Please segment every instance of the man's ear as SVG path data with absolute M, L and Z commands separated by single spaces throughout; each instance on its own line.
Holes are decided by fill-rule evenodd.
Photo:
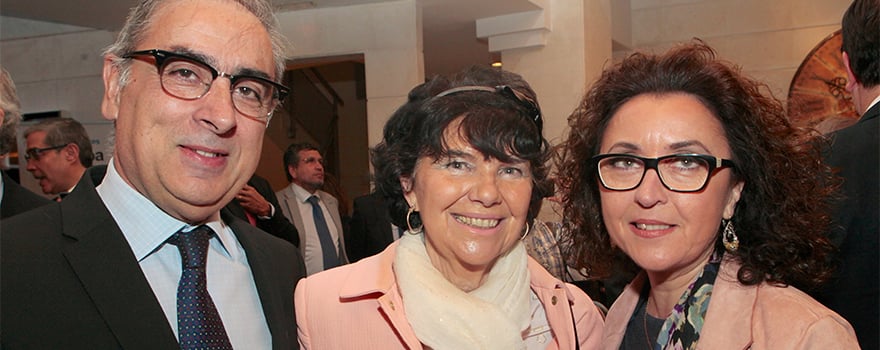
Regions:
M 104 56 L 103 65 L 103 81 L 105 90 L 101 107 L 102 113 L 105 119 L 110 120 L 117 120 L 119 109 L 119 104 L 121 89 L 119 82 L 119 76 L 121 73 L 113 61 L 113 57 L 109 56 Z
M 65 154 L 65 159 L 69 162 L 75 163 L 79 163 L 79 157 L 80 149 L 76 143 L 70 143 L 61 151 Z
M 844 64 L 847 75 L 846 89 L 850 92 L 854 91 L 855 88 L 858 83 L 857 79 L 854 75 L 850 66 L 848 54 L 846 52 L 842 52 L 842 60 Z
M 294 180 L 296 180 L 297 179 L 296 172 L 295 173 L 296 167 L 293 165 L 288 165 L 287 168 L 288 175 Z

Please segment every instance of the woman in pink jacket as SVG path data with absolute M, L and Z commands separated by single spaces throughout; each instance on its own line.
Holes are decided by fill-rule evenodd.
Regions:
M 571 130 L 559 165 L 565 215 L 580 263 L 596 277 L 607 273 L 616 256 L 643 270 L 609 309 L 602 349 L 858 349 L 852 328 L 844 319 L 792 286 L 812 287 L 827 277 L 826 259 L 831 247 L 823 234 L 827 219 L 830 172 L 800 131 L 789 123 L 779 101 L 761 93 L 762 85 L 740 74 L 736 68 L 716 59 L 711 48 L 695 42 L 658 55 L 636 53 L 604 72 L 569 119 Z
M 536 216 L 542 200 L 554 190 L 548 175 L 549 144 L 542 136 L 542 118 L 535 94 L 519 75 L 486 67 L 474 67 L 449 79 L 435 78 L 411 90 L 408 102 L 397 111 L 385 126 L 383 141 L 371 152 L 377 190 L 385 196 L 394 225 L 408 229 L 402 238 L 377 255 L 302 279 L 295 291 L 295 304 L 300 346 L 307 349 L 594 349 L 602 335 L 602 316 L 587 295 L 575 287 L 559 281 L 528 256 L 521 240 L 529 231 L 529 224 Z

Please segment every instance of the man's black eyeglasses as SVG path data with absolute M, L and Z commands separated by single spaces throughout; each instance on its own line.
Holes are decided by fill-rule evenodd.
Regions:
M 27 160 L 34 159 L 35 161 L 39 161 L 43 153 L 47 151 L 60 149 L 65 147 L 69 144 L 62 144 L 64 145 L 59 145 L 42 148 L 30 148 L 25 151 L 24 158 Z
M 275 109 L 289 93 L 289 88 L 263 77 L 243 74 L 234 75 L 219 71 L 210 65 L 197 58 L 185 55 L 157 49 L 136 51 L 123 55 L 123 58 L 153 57 L 155 65 L 160 76 L 160 84 L 165 92 L 175 97 L 187 100 L 199 99 L 209 91 L 213 82 L 219 77 L 226 77 L 230 80 L 233 105 L 240 113 L 267 123 Z
M 539 133 L 541 133 L 543 128 L 543 121 L 541 113 L 536 103 L 509 86 L 505 85 L 494 86 L 496 87 L 480 86 L 462 86 L 449 89 L 438 94 L 434 97 L 441 97 L 460 92 L 471 91 L 483 91 L 499 93 L 503 96 L 516 102 L 516 103 L 527 111 L 530 120 L 535 124 L 538 129 Z

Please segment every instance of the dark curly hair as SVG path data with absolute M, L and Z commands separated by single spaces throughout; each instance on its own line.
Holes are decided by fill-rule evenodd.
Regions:
M 443 139 L 445 129 L 456 119 L 462 118 L 459 128 L 459 134 L 477 150 L 487 157 L 504 162 L 523 160 L 528 162 L 532 173 L 533 187 L 527 220 L 536 218 L 542 199 L 553 193 L 553 183 L 548 177 L 549 170 L 547 163 L 551 156 L 551 148 L 541 133 L 540 110 L 535 93 L 528 84 L 517 74 L 488 67 L 473 66 L 449 78 L 435 77 L 411 90 L 407 102 L 394 113 L 384 127 L 383 139 L 371 152 L 376 190 L 385 197 L 392 223 L 400 227 L 407 227 L 406 217 L 409 206 L 404 197 L 400 179 L 411 177 L 419 157 L 441 158 L 447 155 L 448 148 Z M 418 226 L 420 219 L 413 215 L 413 225 Z M 451 92 L 446 90 L 465 86 L 461 91 Z
M 821 162 L 821 155 L 815 143 L 810 143 L 806 131 L 794 127 L 787 118 L 781 103 L 770 94 L 766 85 L 742 75 L 739 68 L 716 58 L 714 50 L 699 41 L 679 46 L 662 55 L 635 53 L 606 71 L 587 93 L 569 119 L 570 132 L 557 157 L 558 178 L 564 210 L 566 237 L 576 267 L 584 267 L 596 278 L 607 277 L 615 263 L 633 266 L 633 261 L 612 245 L 603 221 L 596 167 L 588 166 L 588 160 L 598 153 L 600 141 L 609 121 L 623 104 L 642 94 L 685 93 L 696 97 L 721 121 L 735 164 L 734 176 L 745 184 L 732 221 L 740 241 L 739 250 L 729 254 L 742 264 L 737 276 L 741 284 L 750 285 L 766 282 L 810 289 L 828 277 L 829 267 L 825 261 L 833 248 L 824 235 L 829 219 L 828 199 L 833 190 L 831 170 Z M 721 223 L 715 249 L 723 249 L 720 237 Z

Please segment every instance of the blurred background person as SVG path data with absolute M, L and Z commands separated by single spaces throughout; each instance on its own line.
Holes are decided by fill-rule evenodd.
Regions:
M 401 237 L 405 229 L 392 224 L 386 203 L 381 193 L 375 191 L 365 195 L 361 196 L 354 199 L 353 213 L 349 229 L 346 233 L 346 247 L 349 259 L 353 262 L 379 253 L 392 243 Z
M 793 286 L 813 287 L 829 275 L 825 259 L 832 248 L 823 234 L 827 226 L 830 173 L 802 131 L 791 126 L 779 101 L 762 93 L 763 86 L 716 57 L 712 49 L 700 43 L 690 43 L 658 55 L 636 53 L 604 72 L 569 118 L 570 133 L 563 146 L 558 166 L 567 228 L 580 264 L 597 276 L 607 274 L 618 251 L 643 271 L 627 286 L 608 312 L 602 349 L 858 349 L 853 331 L 847 321 Z
M 543 198 L 552 194 L 552 184 L 548 178 L 549 143 L 541 136 L 542 120 L 534 91 L 518 75 L 487 67 L 474 67 L 448 80 L 438 77 L 411 90 L 408 102 L 399 108 L 386 124 L 382 141 L 372 152 L 377 190 L 387 199 L 392 222 L 408 231 L 383 252 L 350 265 L 313 275 L 299 283 L 295 293 L 300 345 L 304 348 L 323 349 L 556 349 L 595 348 L 602 334 L 602 317 L 587 295 L 551 275 L 527 255 L 521 240 L 527 233 Z
M 24 156 L 27 162 L 27 169 L 39 183 L 43 193 L 55 196 L 55 200 L 59 201 L 73 190 L 87 168 L 91 166 L 94 156 L 89 137 L 84 127 L 76 120 L 69 118 L 54 118 L 41 121 L 25 130 L 26 148 Z
M 284 168 L 290 185 L 275 193 L 284 216 L 294 224 L 299 234 L 299 246 L 305 261 L 308 275 L 348 263 L 345 247 L 344 228 L 338 209 L 338 200 L 331 194 L 322 190 L 325 182 L 325 175 L 322 156 L 318 148 L 309 143 L 295 143 L 288 146 L 284 154 Z
M 8 72 L 0 67 L 0 160 L 5 160 L 15 144 L 16 140 L 16 128 L 21 118 L 20 105 L 15 86 Z M 21 186 L 4 171 L 0 171 L 0 215 L 0 219 L 6 218 L 50 202 L 49 201 Z
M 880 298 L 880 225 L 880 188 L 880 139 L 880 60 L 880 0 L 856 0 L 849 6 L 842 19 L 842 54 L 848 77 L 846 87 L 852 94 L 857 111 L 862 115 L 856 124 L 831 135 L 831 145 L 826 160 L 843 180 L 840 190 L 841 200 L 836 203 L 829 236 L 831 240 L 839 249 L 833 261 L 837 263 L 837 270 L 827 285 L 815 294 L 818 300 L 848 320 L 856 331 L 862 349 L 880 350 L 880 308 L 877 303 Z

